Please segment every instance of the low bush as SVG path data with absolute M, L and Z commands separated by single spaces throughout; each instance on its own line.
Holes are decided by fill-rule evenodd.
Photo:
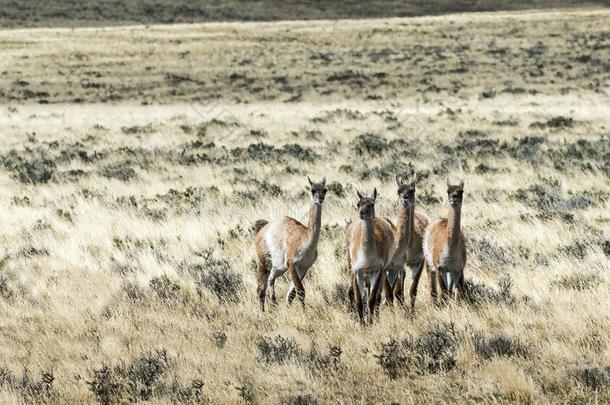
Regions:
M 481 357 L 488 360 L 494 357 L 509 357 L 514 356 L 527 357 L 531 351 L 516 338 L 510 338 L 500 334 L 493 335 L 489 338 L 485 338 L 482 334 L 475 334 L 473 341 L 476 353 Z
M 262 337 L 258 340 L 257 345 L 259 352 L 259 358 L 263 363 L 270 364 L 274 363 L 278 364 L 282 364 L 301 355 L 301 351 L 297 344 L 294 340 L 282 337 L 281 335 L 278 335 L 273 338 L 268 338 Z
M 202 262 L 191 266 L 189 270 L 194 279 L 199 291 L 203 289 L 210 291 L 221 301 L 226 302 L 234 302 L 239 301 L 240 293 L 243 289 L 243 284 L 242 275 L 233 271 L 228 262 L 224 259 L 220 259 L 209 257 Z
M 107 404 L 125 402 L 136 402 L 149 400 L 155 396 L 155 391 L 160 389 L 160 381 L 171 367 L 171 361 L 168 352 L 164 349 L 158 349 L 144 354 L 127 364 L 122 363 L 113 367 L 104 366 L 94 371 L 91 380 L 87 382 L 91 391 L 100 403 Z
M 406 373 L 413 372 L 417 374 L 432 374 L 452 370 L 456 365 L 456 350 L 458 338 L 454 323 L 441 323 L 434 326 L 418 337 L 399 341 L 393 340 L 382 345 L 380 353 L 376 357 L 381 368 L 390 378 L 395 379 Z

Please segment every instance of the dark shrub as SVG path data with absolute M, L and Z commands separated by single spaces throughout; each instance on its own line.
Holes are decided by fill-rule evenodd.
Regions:
M 518 124 L 520 123 L 516 120 L 512 119 L 507 119 L 505 120 L 501 120 L 495 121 L 494 120 L 493 125 L 500 126 L 507 126 L 512 127 L 520 125 Z
M 166 275 L 162 275 L 162 276 L 151 279 L 149 283 L 150 287 L 157 296 L 159 298 L 164 301 L 173 300 L 180 296 L 181 289 L 180 285 L 176 282 L 172 280 Z
M 259 359 L 263 362 L 269 364 L 273 363 L 282 364 L 300 355 L 301 351 L 297 344 L 294 340 L 285 338 L 278 334 L 274 339 L 262 337 L 258 340 L 257 345 L 260 354 Z
M 405 350 L 402 343 L 392 339 L 388 343 L 382 344 L 381 351 L 376 357 L 381 368 L 390 378 L 395 379 L 399 377 L 403 370 L 409 370 L 408 358 L 408 354 Z
M 493 335 L 492 337 L 487 339 L 481 334 L 477 334 L 473 337 L 473 341 L 477 354 L 484 359 L 490 359 L 495 356 L 500 356 L 507 357 L 516 356 L 525 357 L 529 355 L 529 349 L 517 339 L 509 338 L 500 334 Z
M 104 404 L 117 403 L 126 401 L 131 402 L 146 401 L 153 397 L 155 389 L 158 388 L 159 382 L 171 366 L 169 355 L 165 349 L 159 349 L 145 354 L 128 364 L 122 363 L 114 367 L 104 366 L 94 371 L 91 380 L 87 382 L 89 388 L 99 401 Z
M 280 152 L 284 155 L 290 156 L 302 161 L 308 162 L 312 162 L 320 156 L 310 148 L 304 147 L 298 144 L 284 144 Z
M 573 375 L 577 381 L 589 388 L 595 391 L 597 391 L 610 388 L 610 367 L 601 368 L 594 367 L 589 368 L 584 368 L 573 372 Z
M 379 155 L 387 151 L 390 147 L 390 143 L 384 138 L 378 135 L 369 133 L 358 136 L 352 143 L 352 147 L 356 154 L 361 156 L 366 154 L 369 155 Z
M 135 126 L 126 127 L 122 127 L 121 130 L 124 134 L 128 135 L 147 134 L 152 133 L 153 131 L 152 124 L 148 124 L 144 126 L 133 125 Z
M 541 129 L 548 128 L 557 129 L 568 128 L 572 128 L 575 124 L 575 120 L 570 117 L 559 116 L 555 116 L 557 117 L 553 117 L 545 122 L 535 122 L 530 124 L 530 128 L 536 128 Z
M 437 204 L 441 202 L 441 199 L 433 194 L 433 192 L 428 189 L 424 189 L 424 190 L 417 193 L 416 196 L 416 202 L 420 202 L 424 205 L 428 205 Z
M 557 217 L 569 222 L 573 221 L 573 212 L 592 206 L 595 203 L 593 199 L 585 195 L 567 196 L 563 193 L 560 181 L 555 179 L 546 178 L 542 178 L 540 183 L 533 184 L 528 189 L 519 189 L 513 194 L 513 198 L 539 211 L 539 216 L 543 218 L 550 218 Z
M 323 353 L 319 351 L 316 344 L 313 342 L 310 350 L 306 357 L 310 369 L 314 372 L 323 372 L 336 370 L 341 359 L 342 349 L 338 346 L 330 346 L 327 353 Z
M 176 381 L 171 387 L 171 395 L 174 402 L 181 404 L 197 404 L 208 403 L 203 390 L 205 385 L 203 381 L 199 379 L 194 379 L 190 384 L 186 386 L 179 384 Z
M 38 149 L 36 150 L 29 150 L 19 153 L 14 150 L 10 151 L 7 155 L 2 158 L 3 164 L 7 170 L 11 171 L 16 178 L 21 182 L 34 184 L 47 183 L 56 177 L 57 164 L 55 160 L 51 157 L 46 149 Z
M 285 144 L 280 148 L 260 142 L 251 144 L 245 149 L 238 147 L 231 150 L 232 157 L 239 158 L 246 157 L 255 160 L 267 162 L 274 161 L 274 162 L 283 161 L 288 157 L 295 158 L 301 161 L 311 162 L 320 156 L 310 148 L 297 144 Z
M 413 341 L 409 345 L 410 351 L 414 353 L 418 363 L 423 367 L 423 372 L 434 373 L 445 370 L 450 370 L 454 368 L 456 363 L 455 354 L 457 339 L 454 323 L 442 323 L 431 329 Z
M 483 163 L 481 163 L 475 167 L 475 173 L 479 174 L 492 173 L 498 172 L 498 169 Z
M 227 338 L 227 334 L 223 331 L 217 331 L 213 333 L 212 337 L 215 344 L 218 348 L 224 348 Z
M 406 339 L 401 342 L 394 340 L 382 345 L 380 354 L 375 356 L 383 371 L 392 379 L 398 378 L 406 372 L 414 372 L 418 374 L 432 374 L 453 369 L 456 365 L 455 353 L 457 345 L 457 334 L 453 323 L 442 323 L 435 326 L 420 336 L 414 339 Z
M 0 275 L 0 297 L 4 299 L 4 300 L 8 300 L 12 298 L 13 294 L 13 292 L 9 285 L 8 279 L 7 279 L 5 275 Z
M 19 390 L 21 394 L 27 402 L 49 402 L 50 398 L 52 397 L 53 383 L 55 379 L 52 373 L 46 372 L 41 373 L 38 378 L 32 379 L 26 372 L 19 383 Z
M 125 297 L 130 301 L 135 302 L 144 299 L 146 296 L 145 292 L 137 285 L 131 282 L 125 282 L 121 287 L 121 294 Z
M 316 398 L 310 394 L 297 394 L 285 397 L 280 401 L 280 405 L 317 405 L 318 402 Z
M 545 139 L 543 137 L 535 136 L 527 136 L 520 138 L 514 138 L 513 142 L 501 144 L 501 148 L 506 151 L 508 155 L 516 159 L 523 160 L 534 163 L 539 157 L 541 147 L 544 143 Z
M 53 390 L 53 385 L 55 378 L 53 374 L 48 372 L 43 372 L 36 378 L 31 378 L 27 370 L 24 371 L 24 375 L 20 379 L 16 377 L 6 368 L 2 367 L 0 370 L 0 386 L 16 392 L 23 399 L 24 403 L 51 403 L 55 396 Z
M 341 183 L 334 181 L 332 182 L 327 184 L 327 187 L 328 191 L 334 194 L 339 198 L 344 198 L 345 196 L 345 189 Z
M 414 170 L 413 165 L 409 162 L 398 160 L 393 160 L 380 166 L 364 167 L 359 173 L 361 179 L 364 180 L 372 178 L 376 178 L 383 181 L 393 180 L 394 176 L 397 174 L 404 179 L 409 179 Z M 424 178 L 425 174 L 423 173 L 419 173 L 420 178 Z
M 498 246 L 486 238 L 470 238 L 467 242 L 468 250 L 473 252 L 478 259 L 483 263 L 490 266 L 500 266 L 505 265 L 509 262 L 506 251 L 504 248 Z
M 4 367 L 0 367 L 0 387 L 10 387 L 14 386 L 17 379 L 16 378 L 9 369 L 8 369 Z
M 104 167 L 99 171 L 101 175 L 107 178 L 114 178 L 123 181 L 129 181 L 137 177 L 137 173 L 133 167 L 131 167 L 131 162 L 126 161 L 108 165 Z
M 589 245 L 581 240 L 577 240 L 572 244 L 562 246 L 558 249 L 560 253 L 564 254 L 567 256 L 572 256 L 581 259 L 585 258 Z
M 250 403 L 254 403 L 254 396 L 253 387 L 249 384 L 243 384 L 245 385 L 235 387 L 238 391 L 240 398 L 245 401 L 243 402 Z
M 229 301 L 234 302 L 239 299 L 239 294 L 243 288 L 243 283 L 241 274 L 234 272 L 226 260 L 209 257 L 201 263 L 190 266 L 190 272 L 194 278 L 198 289 L 206 289 L 216 295 L 220 301 Z
M 507 276 L 500 279 L 499 286 L 497 290 L 482 283 L 479 283 L 468 278 L 466 278 L 465 283 L 464 300 L 471 305 L 482 305 L 487 303 L 491 303 L 507 305 L 513 305 L 516 300 L 511 291 L 512 287 L 512 280 Z
M 597 287 L 602 280 L 600 276 L 595 273 L 576 273 L 569 275 L 564 275 L 553 281 L 551 285 L 565 289 L 569 289 L 579 291 L 587 290 Z

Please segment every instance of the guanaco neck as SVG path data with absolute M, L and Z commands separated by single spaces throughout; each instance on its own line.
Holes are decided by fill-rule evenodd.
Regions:
M 450 205 L 449 211 L 447 227 L 448 230 L 447 235 L 447 241 L 450 252 L 457 250 L 459 244 L 460 234 L 461 204 L 454 207 Z
M 316 249 L 318 244 L 321 227 L 321 204 L 317 204 L 313 203 L 309 211 L 308 227 L 307 236 L 304 248 L 307 250 L 312 249 Z
M 364 232 L 362 236 L 362 247 L 364 251 L 365 255 L 367 255 L 373 252 L 375 248 L 374 232 L 375 228 L 375 221 L 374 216 L 373 218 L 369 218 L 362 220 L 364 225 Z
M 412 206 L 406 207 L 404 205 L 400 204 L 396 238 L 397 242 L 396 250 L 395 250 L 397 254 L 403 254 L 400 252 L 404 252 L 412 239 L 413 219 L 412 220 L 413 215 Z

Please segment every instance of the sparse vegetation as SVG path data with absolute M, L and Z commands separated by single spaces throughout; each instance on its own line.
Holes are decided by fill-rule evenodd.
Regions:
M 346 403 L 610 403 L 608 304 L 610 300 L 610 210 L 610 115 L 607 108 L 610 50 L 607 9 L 585 9 L 398 19 L 161 26 L 77 30 L 1 30 L 0 43 L 4 65 L 0 72 L 2 223 L 0 261 L 0 402 L 7 403 Z M 422 274 L 414 315 L 404 308 L 383 306 L 373 326 L 362 328 L 346 304 L 345 224 L 356 219 L 355 189 L 378 190 L 377 214 L 395 220 L 395 174 L 408 176 L 417 171 L 417 208 L 432 219 L 447 214 L 445 176 L 466 178 L 461 224 L 468 247 L 465 299 L 436 306 L 430 300 L 428 275 Z M 283 304 L 290 278 L 276 280 L 279 305 L 268 305 L 264 316 L 259 315 L 253 225 L 256 219 L 276 220 L 286 215 L 307 223 L 305 178 L 329 178 L 316 264 L 307 273 L 305 309 Z M 152 9 L 138 2 L 100 2 L 99 11 L 84 1 L 74 24 L 125 22 L 238 20 L 244 16 L 230 3 L 157 1 Z M 342 2 L 297 4 L 291 0 L 265 12 L 265 18 L 357 16 L 484 9 L 501 3 L 489 2 L 393 2 L 361 4 L 358 11 Z M 6 2 L 0 10 L 0 24 L 21 24 L 27 12 L 32 25 L 63 24 L 75 14 L 64 2 Z M 244 14 L 258 19 L 266 2 L 239 2 Z M 541 1 L 519 3 L 537 7 Z

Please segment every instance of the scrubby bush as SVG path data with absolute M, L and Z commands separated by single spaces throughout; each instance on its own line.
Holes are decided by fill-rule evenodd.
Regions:
M 327 188 L 330 193 L 332 193 L 339 198 L 344 198 L 345 196 L 345 189 L 344 187 L 341 183 L 334 181 L 327 184 Z
M 454 323 L 441 323 L 434 326 L 418 337 L 401 341 L 392 340 L 382 345 L 380 353 L 376 357 L 381 368 L 390 378 L 395 379 L 406 373 L 413 372 L 417 374 L 432 374 L 453 369 L 456 365 L 455 355 L 458 339 Z
M 359 135 L 352 143 L 352 148 L 359 156 L 366 155 L 380 155 L 389 150 L 391 146 L 388 140 L 376 134 L 368 133 L 367 134 Z
M 610 366 L 605 368 L 599 367 L 589 367 L 576 370 L 572 373 L 573 377 L 580 383 L 592 390 L 597 391 L 608 389 L 610 389 Z
M 573 274 L 560 276 L 560 277 L 552 282 L 552 286 L 553 285 L 560 288 L 579 291 L 587 290 L 597 287 L 602 280 L 600 276 L 596 273 L 575 273 Z
M 100 403 L 107 404 L 127 401 L 133 402 L 150 400 L 154 395 L 156 390 L 160 388 L 160 380 L 170 368 L 171 362 L 168 352 L 164 349 L 156 349 L 141 356 L 126 364 L 122 363 L 113 367 L 104 366 L 94 371 L 91 380 L 87 382 L 91 391 Z
M 550 128 L 555 129 L 570 128 L 574 127 L 575 123 L 574 119 L 570 117 L 558 116 L 551 118 L 545 122 L 535 122 L 530 124 L 530 128 L 536 128 L 541 129 Z
M 182 385 L 175 381 L 171 386 L 169 396 L 171 396 L 173 402 L 181 404 L 197 404 L 208 403 L 208 402 L 204 394 L 204 387 L 205 385 L 203 381 L 199 379 L 194 379 L 187 385 Z
M 54 384 L 55 378 L 53 374 L 49 372 L 43 372 L 33 379 L 26 369 L 21 378 L 17 378 L 11 371 L 4 367 L 0 367 L 0 388 L 4 388 L 13 391 L 21 397 L 24 403 L 47 403 L 52 402 L 56 395 L 54 391 Z
M 509 262 L 508 256 L 506 250 L 486 238 L 471 238 L 467 241 L 467 245 L 469 252 L 472 252 L 474 256 L 483 263 L 490 266 L 502 266 L 508 264 Z
M 260 142 L 251 144 L 246 148 L 237 147 L 231 150 L 232 156 L 238 159 L 245 157 L 251 159 L 266 162 L 282 162 L 286 160 L 286 158 L 294 158 L 301 161 L 308 162 L 312 162 L 320 156 L 312 149 L 295 143 L 291 144 L 285 144 L 280 148 Z
M 274 363 L 278 364 L 282 364 L 301 355 L 301 350 L 294 340 L 278 335 L 273 338 L 268 338 L 262 337 L 257 341 L 257 345 L 259 352 L 259 358 L 263 363 L 270 364 Z
M 11 299 L 13 295 L 13 291 L 10 287 L 9 285 L 9 281 L 5 275 L 0 275 L 0 296 L 2 299 L 7 300 Z
M 175 281 L 170 279 L 167 275 L 162 275 L 162 276 L 151 279 L 149 283 L 150 287 L 157 297 L 164 301 L 175 300 L 180 296 L 181 292 L 181 288 L 179 284 Z
M 566 245 L 559 247 L 558 251 L 563 254 L 567 256 L 572 256 L 577 258 L 582 259 L 586 256 L 588 248 L 589 248 L 589 244 L 580 240 L 576 240 L 574 243 Z
M 515 338 L 510 338 L 500 334 L 496 334 L 489 338 L 485 338 L 482 334 L 474 334 L 473 341 L 476 353 L 484 359 L 488 360 L 496 356 L 507 357 L 516 356 L 525 357 L 529 355 L 530 351 L 525 345 Z
M 312 343 L 310 350 L 306 355 L 306 359 L 310 369 L 314 372 L 318 373 L 336 370 L 340 362 L 341 358 L 342 350 L 340 346 L 330 346 L 327 353 L 320 352 L 316 344 Z
M 100 171 L 101 175 L 107 178 L 112 178 L 120 180 L 126 182 L 131 180 L 137 177 L 137 173 L 131 165 L 131 161 L 126 161 L 122 162 L 114 163 L 103 167 Z
M 148 124 L 144 126 L 137 125 L 131 126 L 125 126 L 120 129 L 124 133 L 122 134 L 130 135 L 149 134 L 153 132 L 153 129 L 152 124 Z
M 189 270 L 194 279 L 199 291 L 203 289 L 210 291 L 221 301 L 230 302 L 234 302 L 239 299 L 239 295 L 243 288 L 243 282 L 241 274 L 234 272 L 226 260 L 209 257 L 202 262 L 191 266 Z
M 213 341 L 218 348 L 224 348 L 225 345 L 227 340 L 227 336 L 225 332 L 223 331 L 217 331 L 212 334 Z
M 499 288 L 495 289 L 479 282 L 466 278 L 464 285 L 465 289 L 464 294 L 464 300 L 471 305 L 477 306 L 491 303 L 507 305 L 512 305 L 516 302 L 516 298 L 512 295 L 512 282 L 511 277 L 507 276 L 500 279 L 499 284 Z
M 318 403 L 317 399 L 311 394 L 297 394 L 293 395 L 287 396 L 281 399 L 280 405 L 317 405 Z
M 542 178 L 540 183 L 536 183 L 525 189 L 520 188 L 512 195 L 514 199 L 534 208 L 539 211 L 539 216 L 543 218 L 550 218 L 557 217 L 569 222 L 573 221 L 574 216 L 573 212 L 586 208 L 595 204 L 594 200 L 588 196 L 584 195 L 576 195 L 566 196 L 562 190 L 560 181 L 555 179 L 546 178 Z
M 20 182 L 25 183 L 34 184 L 47 183 L 55 178 L 57 169 L 57 165 L 56 161 L 49 153 L 46 149 L 41 149 L 30 150 L 19 152 L 12 150 L 6 155 L 2 157 L 2 162 L 6 169 L 10 171 Z

